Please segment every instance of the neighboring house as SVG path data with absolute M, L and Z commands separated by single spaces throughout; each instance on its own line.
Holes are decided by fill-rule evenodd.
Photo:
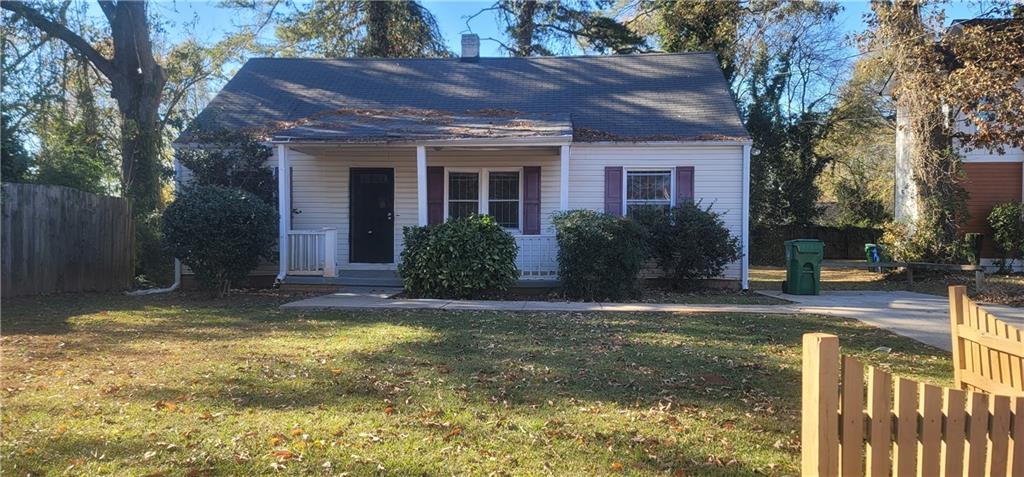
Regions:
M 968 194 L 967 207 L 969 218 L 962 226 L 962 233 L 980 233 L 984 235 L 982 251 L 983 265 L 993 266 L 993 261 L 1002 258 L 992 239 L 992 231 L 987 222 L 988 215 L 996 205 L 1008 202 L 1024 200 L 1024 149 L 1004 146 L 1002 153 L 979 149 L 969 150 L 959 149 L 962 159 L 963 180 L 962 185 Z M 917 192 L 911 166 L 911 153 L 908 140 L 914 134 L 907 125 L 905 110 L 897 108 L 895 183 L 894 199 L 896 220 L 906 223 L 913 223 L 918 216 L 917 203 Z M 956 131 L 971 133 L 976 126 L 961 114 L 956 120 Z M 947 34 L 954 34 L 962 25 L 983 22 L 1002 22 L 1006 20 L 958 20 L 953 23 Z M 1019 85 L 1024 89 L 1024 81 Z
M 275 149 L 274 166 L 278 173 L 281 211 L 281 250 L 278 280 L 310 282 L 300 275 L 322 275 L 325 282 L 364 270 L 395 270 L 402 248 L 402 227 L 426 225 L 473 213 L 490 214 L 514 235 L 520 250 L 517 264 L 524 280 L 557 278 L 557 244 L 551 218 L 559 210 L 592 209 L 621 215 L 637 204 L 669 205 L 695 199 L 720 213 L 732 234 L 741 239 L 744 259 L 730 265 L 721 278 L 747 284 L 749 140 L 714 53 L 665 54 L 580 57 L 479 58 L 475 34 L 463 38 L 464 57 L 457 59 L 250 59 L 175 144 L 188 144 L 198 128 L 259 131 Z

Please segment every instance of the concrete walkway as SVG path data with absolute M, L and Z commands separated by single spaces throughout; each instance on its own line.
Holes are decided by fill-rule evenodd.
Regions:
M 632 303 L 592 303 L 570 302 L 419 299 L 391 299 L 402 290 L 397 288 L 352 289 L 289 303 L 281 306 L 285 309 L 420 309 L 481 311 L 630 312 L 725 313 L 790 314 L 804 313 L 857 319 L 864 322 L 945 350 L 950 350 L 949 323 L 947 301 L 944 297 L 903 291 L 842 291 L 826 292 L 818 296 L 794 296 L 772 291 L 759 292 L 765 295 L 795 302 L 782 305 L 700 305 Z M 1008 323 L 1024 327 L 1024 309 L 993 305 L 984 307 Z
M 538 312 L 553 311 L 586 312 L 608 311 L 615 312 L 687 312 L 691 313 L 708 312 L 737 313 L 793 313 L 779 305 L 731 305 L 721 304 L 695 305 L 673 304 L 618 303 L 535 301 L 459 300 L 437 299 L 395 299 L 389 298 L 403 291 L 401 289 L 382 288 L 362 290 L 351 288 L 339 292 L 284 304 L 280 308 L 287 309 L 423 309 L 448 310 L 509 311 L 534 311 Z

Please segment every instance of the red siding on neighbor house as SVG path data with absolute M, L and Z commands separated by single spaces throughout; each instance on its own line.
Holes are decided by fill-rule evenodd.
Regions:
M 1011 201 L 1021 201 L 1024 188 L 1022 184 L 1022 163 L 1004 162 L 969 162 L 963 164 L 965 179 L 963 185 L 968 194 L 967 207 L 970 216 L 962 231 L 966 233 L 981 233 L 985 235 L 981 255 L 986 258 L 998 258 L 1000 254 L 992 241 L 992 232 L 987 223 L 987 218 L 993 207 L 999 204 Z

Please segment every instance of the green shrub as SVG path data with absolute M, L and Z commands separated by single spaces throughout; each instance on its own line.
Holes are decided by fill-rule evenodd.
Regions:
M 988 217 L 988 222 L 993 231 L 993 240 L 1003 253 L 1005 258 L 1015 257 L 1024 257 L 1024 203 L 1008 202 L 994 207 Z
M 272 149 L 256 137 L 242 133 L 223 131 L 216 131 L 199 136 L 196 147 L 180 148 L 175 151 L 175 158 L 192 173 L 191 182 L 196 185 L 216 185 L 244 190 L 269 203 L 276 205 L 277 183 L 272 168 L 266 166 L 268 160 L 272 155 Z
M 591 300 L 612 300 L 637 296 L 639 292 L 638 275 L 646 257 L 642 230 L 635 221 L 590 210 L 575 210 L 557 214 L 554 218 L 559 248 L 558 260 L 560 277 L 565 293 L 572 298 Z
M 225 293 L 232 283 L 242 280 L 257 266 L 261 258 L 269 258 L 276 242 L 278 217 L 275 208 L 251 194 L 241 190 L 207 185 L 184 188 L 165 211 L 162 226 L 165 243 L 171 253 L 192 269 L 196 278 L 203 287 L 219 295 Z
M 677 288 L 692 288 L 698 281 L 719 277 L 728 264 L 740 258 L 741 248 L 738 239 L 730 234 L 719 214 L 694 203 L 685 203 L 668 211 L 653 208 L 639 211 L 634 216 L 644 229 L 649 250 L 667 279 Z
M 879 242 L 885 247 L 892 259 L 903 262 L 926 262 L 947 263 L 961 260 L 963 247 L 962 242 L 951 244 L 947 246 L 938 246 L 938 236 L 933 230 L 925 228 L 914 228 L 903 222 L 894 221 L 886 224 L 883 228 L 883 234 Z
M 427 227 L 405 227 L 403 231 L 404 237 L 404 247 L 399 268 L 406 292 L 412 296 L 440 298 L 469 298 L 485 292 L 504 291 L 514 284 L 518 277 L 516 265 L 517 248 L 514 238 L 489 216 L 470 216 Z

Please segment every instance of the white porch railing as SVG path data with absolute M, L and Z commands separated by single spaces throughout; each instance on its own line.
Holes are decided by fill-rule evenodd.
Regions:
M 323 228 L 318 230 L 289 230 L 288 235 L 288 274 L 295 275 L 321 275 L 325 277 L 335 277 L 337 273 L 336 259 L 337 243 L 337 228 Z
M 558 245 L 555 235 L 519 235 L 514 237 L 519 249 L 515 264 L 520 272 L 521 279 L 525 280 L 558 279 Z

